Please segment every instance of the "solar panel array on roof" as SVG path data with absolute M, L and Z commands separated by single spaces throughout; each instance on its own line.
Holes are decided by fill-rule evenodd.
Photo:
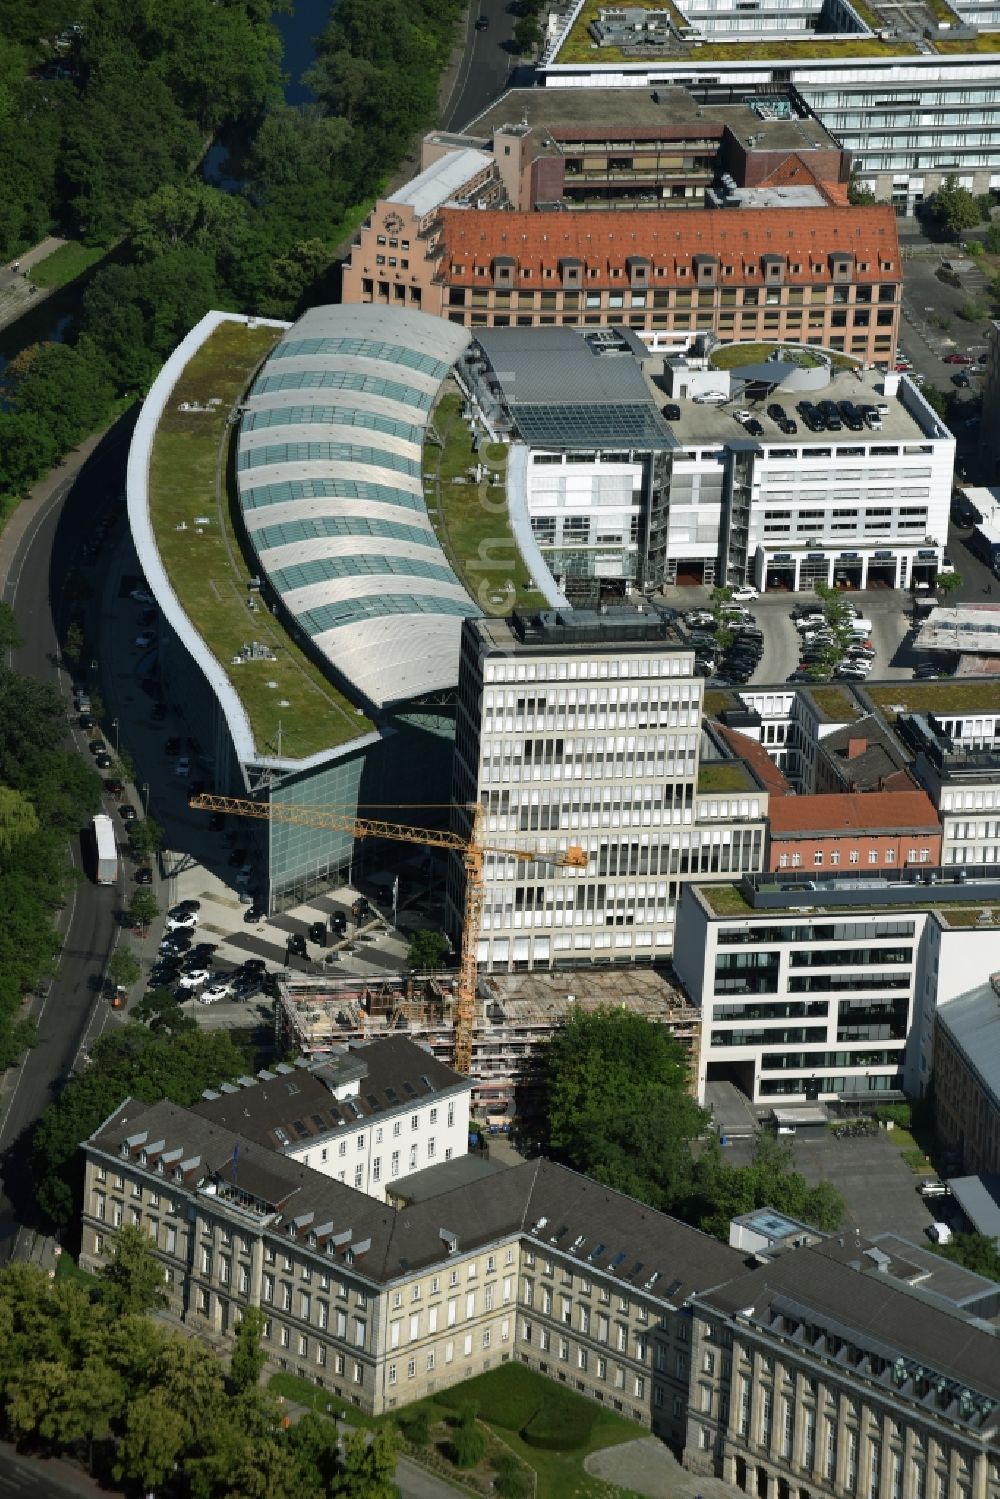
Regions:
M 531 446 L 562 449 L 580 447 L 588 449 L 612 445 L 639 446 L 652 449 L 675 447 L 676 442 L 665 426 L 652 404 L 610 404 L 596 407 L 589 405 L 524 405 L 515 403 L 509 407 L 522 439 Z
M 242 515 L 262 574 L 268 578 L 288 614 L 366 702 L 380 707 L 453 687 L 457 681 L 461 619 L 480 613 L 449 565 L 427 516 L 422 480 L 422 447 L 426 423 L 441 384 L 471 337 L 465 329 L 437 318 L 394 308 L 328 306 L 311 309 L 286 335 L 265 363 L 244 405 L 236 465 Z

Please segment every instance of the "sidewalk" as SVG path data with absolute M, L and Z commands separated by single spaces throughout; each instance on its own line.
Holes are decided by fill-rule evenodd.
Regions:
M 647 1436 L 634 1441 L 599 1450 L 584 1459 L 584 1466 L 587 1472 L 610 1483 L 630 1489 L 651 1499 L 732 1499 L 741 1492 L 716 1477 L 699 1477 L 684 1469 L 665 1445 L 657 1437 Z
M 5 327 L 21 316 L 29 307 L 33 308 L 46 300 L 56 288 L 46 289 L 35 287 L 27 274 L 31 268 L 66 243 L 65 239 L 49 236 L 21 254 L 17 259 L 4 265 L 0 271 L 0 328 Z

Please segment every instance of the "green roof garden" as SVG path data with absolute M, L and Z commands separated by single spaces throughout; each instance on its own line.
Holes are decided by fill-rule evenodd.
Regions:
M 699 766 L 697 793 L 737 792 L 756 789 L 756 784 L 747 767 L 739 761 L 709 762 L 702 761 Z
M 713 366 L 720 369 L 733 369 L 746 365 L 763 364 L 778 351 L 786 351 L 788 362 L 792 362 L 803 368 L 816 368 L 828 362 L 837 368 L 855 368 L 862 364 L 862 360 L 840 352 L 826 349 L 808 349 L 795 344 L 776 342 L 727 343 L 717 347 L 711 352 L 710 361 Z
M 866 687 L 867 694 L 888 720 L 893 721 L 899 712 L 996 712 L 1000 701 L 1000 683 L 996 680 L 959 679 L 924 682 L 903 681 Z
M 890 915 L 894 910 L 935 911 L 948 926 L 959 928 L 985 926 L 984 912 L 993 912 L 994 923 L 1000 928 L 1000 902 L 992 904 L 982 899 L 951 903 L 942 901 L 916 898 L 900 906 L 876 904 L 859 899 L 847 905 L 825 905 L 820 891 L 803 890 L 804 899 L 801 904 L 790 902 L 780 905 L 755 906 L 748 902 L 738 887 L 731 884 L 700 884 L 695 887 L 715 917 L 747 919 L 752 916 L 766 923 L 777 915 L 801 914 L 804 920 L 818 913 L 849 918 L 852 913 L 884 912 Z
M 696 887 L 714 914 L 721 917 L 742 917 L 754 911 L 737 886 L 730 884 L 703 884 Z
M 829 721 L 841 723 L 851 723 L 864 716 L 864 710 L 846 689 L 838 685 L 805 686 L 802 689 L 805 695 L 812 700 L 825 718 Z
M 487 615 L 506 616 L 515 608 L 538 608 L 544 601 L 541 592 L 533 585 L 511 528 L 506 497 L 507 448 L 502 444 L 485 444 L 477 454 L 469 428 L 462 416 L 463 397 L 449 380 L 433 412 L 433 426 L 442 441 L 438 445 L 427 435 L 423 452 L 423 477 L 427 510 L 438 539 L 452 567 L 469 594 Z M 486 474 L 480 482 L 473 476 L 480 463 Z M 499 482 L 489 482 L 494 474 Z
M 227 481 L 231 445 L 238 429 L 229 419 L 257 369 L 281 336 L 280 327 L 251 327 L 241 319 L 221 323 L 193 355 L 173 387 L 161 417 L 151 449 L 149 473 L 149 517 L 161 561 L 184 612 L 227 676 L 246 712 L 258 754 L 294 760 L 305 759 L 374 731 L 374 726 L 301 649 L 267 608 L 249 609 L 251 569 L 239 546 L 232 513 L 238 502 Z M 251 639 L 271 648 L 275 659 L 232 661 Z M 196 526 L 195 518 L 205 516 L 209 523 Z

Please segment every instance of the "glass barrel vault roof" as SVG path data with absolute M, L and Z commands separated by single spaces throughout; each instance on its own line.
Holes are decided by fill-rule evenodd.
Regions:
M 428 518 L 422 490 L 421 453 L 427 420 L 441 384 L 471 339 L 466 329 L 423 314 L 389 308 L 329 306 L 311 309 L 288 332 L 263 365 L 243 407 L 236 466 L 242 518 L 259 565 L 290 615 L 341 676 L 376 708 L 454 686 L 457 679 L 461 619 L 479 612 L 449 565 Z

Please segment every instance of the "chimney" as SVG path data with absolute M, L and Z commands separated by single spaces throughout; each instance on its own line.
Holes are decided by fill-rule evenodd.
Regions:
M 851 760 L 860 756 L 866 752 L 868 746 L 866 738 L 852 738 L 848 740 L 847 753 L 847 759 Z

